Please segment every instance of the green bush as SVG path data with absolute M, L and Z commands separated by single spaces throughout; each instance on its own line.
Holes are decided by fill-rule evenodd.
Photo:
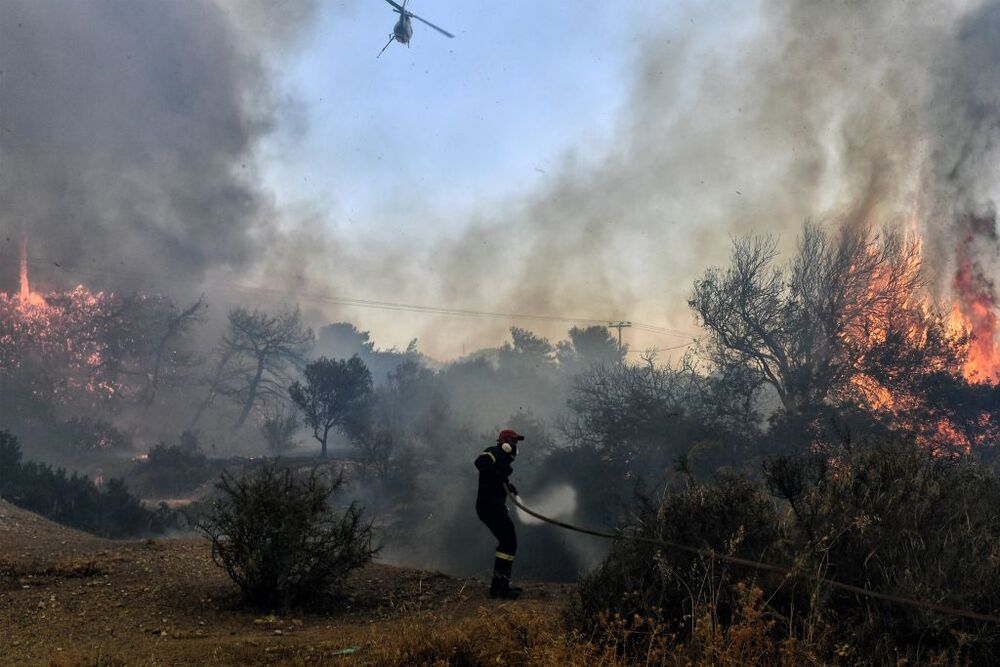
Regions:
M 100 488 L 86 477 L 74 474 L 69 476 L 64 469 L 55 469 L 49 465 L 36 462 L 23 462 L 20 446 L 16 438 L 7 432 L 0 430 L 0 497 L 22 508 L 39 514 L 53 521 L 108 537 L 123 537 L 162 531 L 177 525 L 169 512 L 165 515 L 162 509 L 156 513 L 146 510 L 135 496 L 130 493 L 121 479 L 112 479 Z
M 343 512 L 335 510 L 330 501 L 341 487 L 342 477 L 331 481 L 316 470 L 305 477 L 274 463 L 262 466 L 239 479 L 224 472 L 217 485 L 218 496 L 197 525 L 211 540 L 213 560 L 226 571 L 240 589 L 245 603 L 256 607 L 271 608 L 310 605 L 327 601 L 341 588 L 348 573 L 370 561 L 378 549 L 372 547 L 371 525 L 362 521 L 362 510 L 353 502 Z
M 147 459 L 137 465 L 135 473 L 141 492 L 148 495 L 158 495 L 184 493 L 193 490 L 212 477 L 213 471 L 206 456 L 200 451 L 197 439 L 191 432 L 185 432 L 181 437 L 180 445 L 171 445 L 161 442 L 150 450 Z

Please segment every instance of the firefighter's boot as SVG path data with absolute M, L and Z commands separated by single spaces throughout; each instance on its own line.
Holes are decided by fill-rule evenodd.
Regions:
M 495 559 L 493 576 L 490 589 L 490 597 L 501 599 L 516 599 L 520 597 L 522 589 L 510 586 L 510 579 L 512 570 L 513 556 L 498 552 Z

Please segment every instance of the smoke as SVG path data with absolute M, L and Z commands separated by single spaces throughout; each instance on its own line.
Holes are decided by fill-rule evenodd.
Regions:
M 693 4 L 650 21 L 624 74 L 631 82 L 611 150 L 595 160 L 567 155 L 541 187 L 485 209 L 455 238 L 443 243 L 420 242 L 420 219 L 403 242 L 334 233 L 324 211 L 280 209 L 261 183 L 254 154 L 262 138 L 288 120 L 272 75 L 273 62 L 297 44 L 316 11 L 315 1 L 194 0 L 182 3 L 112 0 L 87 2 L 10 0 L 0 10 L 0 257 L 14 268 L 20 227 L 28 229 L 31 254 L 93 271 L 72 281 L 133 286 L 129 272 L 189 280 L 215 274 L 261 282 L 275 289 L 501 311 L 632 319 L 692 330 L 686 302 L 692 281 L 709 265 L 725 262 L 731 234 L 777 232 L 788 249 L 804 219 L 895 225 L 919 230 L 941 296 L 951 289 L 964 218 L 991 216 L 996 193 L 1000 36 L 1000 2 L 762 0 L 735 8 Z M 366 311 L 363 325 L 382 337 L 403 330 L 401 345 L 415 335 L 432 354 L 455 355 L 463 344 L 496 343 L 510 323 L 504 320 L 462 320 L 462 327 L 443 327 L 433 318 Z M 996 234 L 977 234 L 971 255 L 985 281 L 998 276 Z M 359 315 L 327 304 L 305 302 L 306 316 L 318 323 Z M 16 269 L 0 271 L 0 290 L 16 287 Z M 537 325 L 538 331 L 553 338 L 564 333 L 563 324 Z
M 268 60 L 292 44 L 312 13 L 314 0 L 220 2 L 137 0 L 48 1 L 8 0 L 0 8 L 0 70 L 0 252 L 7 266 L 23 229 L 30 239 L 30 253 L 83 272 L 61 280 L 120 286 L 131 283 L 130 274 L 197 279 L 211 268 L 241 269 L 252 264 L 273 232 L 274 204 L 260 186 L 254 156 L 255 145 L 275 125 L 277 109 Z M 0 289 L 9 289 L 11 276 L 3 272 Z
M 595 165 L 568 161 L 547 187 L 484 215 L 480 223 L 441 252 L 449 302 L 486 303 L 501 310 L 618 315 L 675 327 L 691 327 L 686 301 L 692 282 L 708 265 L 726 262 L 732 234 L 777 233 L 788 250 L 804 220 L 894 226 L 924 234 L 930 270 L 942 294 L 950 288 L 963 216 L 990 210 L 996 193 L 1000 76 L 1000 2 L 828 2 L 821 0 L 767 0 L 743 10 L 693 9 L 676 25 L 658 25 L 644 41 L 631 69 L 631 92 L 613 150 Z M 998 254 L 993 236 L 981 235 L 983 257 Z

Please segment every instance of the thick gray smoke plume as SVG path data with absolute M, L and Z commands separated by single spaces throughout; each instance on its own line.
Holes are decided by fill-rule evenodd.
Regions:
M 258 187 L 253 152 L 256 142 L 270 127 L 274 118 L 267 54 L 291 42 L 311 13 L 313 0 L 258 1 L 160 0 L 6 0 L 0 4 L 0 264 L 0 290 L 12 289 L 19 235 L 27 231 L 30 254 L 94 273 L 65 275 L 61 280 L 120 286 L 128 284 L 128 272 L 196 278 L 212 267 L 242 267 L 252 262 L 268 233 L 271 203 Z
M 615 149 L 599 165 L 566 166 L 549 187 L 485 220 L 452 246 L 441 266 L 454 267 L 449 296 L 461 303 L 490 303 L 501 309 L 619 315 L 676 327 L 691 326 L 685 304 L 692 280 L 709 265 L 726 262 L 731 234 L 777 232 L 788 249 L 804 220 L 895 225 L 925 234 L 928 263 L 942 292 L 950 289 L 955 250 L 965 233 L 961 221 L 967 213 L 989 211 L 997 191 L 1000 96 L 1000 3 L 994 2 L 767 0 L 735 7 L 709 3 L 674 25 L 657 25 L 635 60 L 631 91 Z M 482 266 L 511 268 L 489 279 L 468 280 Z M 982 239 L 982 261 L 997 250 L 986 234 Z
M 321 213 L 303 217 L 278 210 L 258 185 L 253 148 L 276 122 L 267 58 L 293 41 L 313 14 L 313 2 L 102 0 L 84 2 L 9 0 L 0 4 L 0 247 L 0 289 L 12 289 L 20 227 L 29 229 L 32 254 L 123 274 L 130 270 L 191 278 L 215 268 L 284 290 L 501 311 L 625 318 L 692 330 L 686 299 L 693 279 L 709 265 L 725 262 L 732 233 L 779 232 L 787 249 L 804 219 L 901 225 L 924 233 L 927 258 L 942 295 L 951 288 L 956 248 L 972 229 L 961 222 L 968 214 L 989 215 L 996 193 L 1000 84 L 1000 2 L 967 0 L 871 1 L 773 0 L 725 6 L 710 2 L 655 17 L 641 36 L 627 77 L 632 81 L 613 148 L 599 160 L 567 158 L 538 190 L 482 213 L 459 238 L 435 248 L 419 244 L 422 220 L 408 220 L 405 243 L 332 237 Z M 359 317 L 378 336 L 399 331 L 401 343 L 416 335 L 436 354 L 455 354 L 461 345 L 496 344 L 511 323 L 505 320 L 465 320 L 453 328 L 427 316 L 352 310 L 341 312 L 329 304 L 303 302 L 314 321 Z M 996 247 L 987 226 L 979 225 L 975 253 L 985 278 L 996 277 Z M 568 325 L 524 322 L 551 337 L 563 335 Z

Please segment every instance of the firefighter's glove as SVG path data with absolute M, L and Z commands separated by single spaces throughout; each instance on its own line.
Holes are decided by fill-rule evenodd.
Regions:
M 508 482 L 507 484 L 507 488 L 510 494 L 514 496 L 518 496 L 518 492 L 516 488 L 512 483 Z

